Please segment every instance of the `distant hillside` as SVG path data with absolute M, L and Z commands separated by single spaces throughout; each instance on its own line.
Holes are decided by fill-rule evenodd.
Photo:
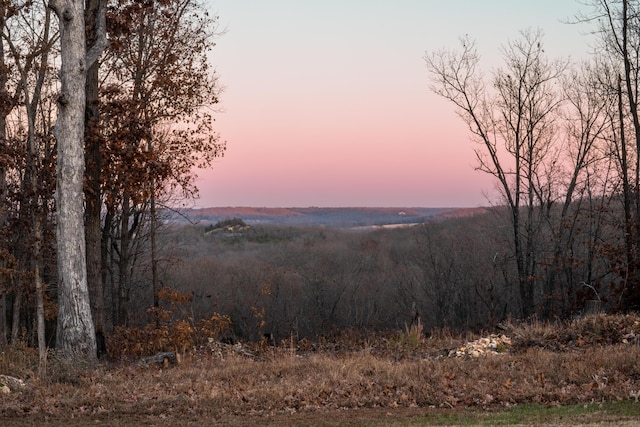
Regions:
M 185 217 L 192 221 L 208 224 L 232 218 L 241 218 L 246 224 L 311 225 L 342 227 L 352 227 L 380 225 L 421 223 L 444 218 L 468 216 L 483 212 L 486 208 L 321 208 L 317 207 L 301 208 L 263 208 L 241 207 L 216 207 L 214 208 L 191 209 L 184 212 Z

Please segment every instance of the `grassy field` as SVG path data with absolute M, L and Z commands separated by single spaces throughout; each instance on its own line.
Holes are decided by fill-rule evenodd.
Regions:
M 491 334 L 455 336 L 442 331 L 427 336 L 415 329 L 379 334 L 343 333 L 334 337 L 296 343 L 288 341 L 274 347 L 263 343 L 230 346 L 216 342 L 185 353 L 178 366 L 143 365 L 133 360 L 104 363 L 88 368 L 69 367 L 51 356 L 46 377 L 35 375 L 37 356 L 28 348 L 7 349 L 0 355 L 0 374 L 28 379 L 24 388 L 0 395 L 0 425 L 52 425 L 315 425 L 324 426 L 357 425 L 387 426 L 416 425 L 640 425 L 640 350 L 634 333 L 640 333 L 640 319 L 635 316 L 598 316 L 560 324 L 506 325 L 500 333 L 509 337 L 498 346 L 481 347 L 478 339 Z

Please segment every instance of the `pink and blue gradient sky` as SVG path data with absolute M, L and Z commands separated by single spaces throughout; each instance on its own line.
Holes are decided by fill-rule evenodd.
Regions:
M 475 160 L 470 136 L 451 105 L 430 92 L 424 53 L 445 47 L 457 48 L 459 37 L 467 34 L 477 41 L 486 73 L 499 65 L 501 47 L 519 36 L 519 31 L 529 28 L 544 30 L 545 49 L 549 56 L 569 56 L 577 60 L 586 55 L 588 40 L 585 27 L 562 23 L 579 12 L 581 5 L 573 0 L 269 0 L 203 0 L 210 12 L 220 16 L 221 28 L 226 29 L 209 57 L 225 89 L 221 97 L 221 112 L 216 114 L 216 127 L 228 147 L 224 157 L 215 161 L 211 169 L 198 171 L 200 195 L 197 206 L 305 207 L 310 206 L 337 207 L 465 207 L 486 206 L 494 188 L 492 178 L 474 170 Z

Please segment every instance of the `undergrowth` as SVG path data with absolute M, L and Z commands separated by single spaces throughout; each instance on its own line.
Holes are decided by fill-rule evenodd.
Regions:
M 49 417 L 63 417 L 83 413 L 88 415 L 133 413 L 159 417 L 170 420 L 185 414 L 202 417 L 217 417 L 252 414 L 256 416 L 330 411 L 342 408 L 465 408 L 496 409 L 535 405 L 550 407 L 609 402 L 629 401 L 632 408 L 640 413 L 640 346 L 628 337 L 639 332 L 640 319 L 636 316 L 601 316 L 557 323 L 543 322 L 504 325 L 515 344 L 503 352 L 474 357 L 450 357 L 450 350 L 475 337 L 454 335 L 449 331 L 433 331 L 427 335 L 416 325 L 389 334 L 365 335 L 347 331 L 330 339 L 296 342 L 285 340 L 277 345 L 226 345 L 214 340 L 186 351 L 182 363 L 175 367 L 145 366 L 134 363 L 103 363 L 89 369 L 77 369 L 73 381 L 46 382 L 35 378 L 25 391 L 0 396 L 0 417 L 16 417 L 26 414 L 45 414 Z M 31 349 L 21 347 L 4 351 L 0 357 L 0 373 L 19 377 L 29 372 L 35 360 Z
M 131 358 L 138 358 L 160 352 L 170 351 L 185 352 L 205 345 L 211 340 L 216 340 L 231 327 L 231 320 L 228 316 L 219 314 L 215 312 L 206 318 L 198 319 L 189 310 L 188 304 L 191 299 L 191 295 L 181 293 L 165 286 L 158 294 L 160 304 L 156 307 L 151 308 L 148 313 L 150 319 L 149 323 L 142 327 L 118 327 L 107 341 L 107 348 L 110 357 L 115 360 Z

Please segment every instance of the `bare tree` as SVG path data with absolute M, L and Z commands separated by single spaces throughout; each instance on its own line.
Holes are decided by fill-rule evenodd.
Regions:
M 580 20 L 597 23 L 596 33 L 599 37 L 597 59 L 608 66 L 602 76 L 604 97 L 616 94 L 617 102 L 612 110 L 616 111 L 612 116 L 613 129 L 611 139 L 613 149 L 611 153 L 617 161 L 622 187 L 622 201 L 624 216 L 624 238 L 626 265 L 621 275 L 623 283 L 620 294 L 621 308 L 637 310 L 640 306 L 640 120 L 638 100 L 640 93 L 640 2 L 632 0 L 593 0 L 587 3 L 593 7 L 590 15 L 581 16 Z
M 9 296 L 13 301 L 12 329 L 11 336 L 13 342 L 17 341 L 27 319 L 22 308 L 33 300 L 22 297 L 34 293 L 36 302 L 37 333 L 41 367 L 44 367 L 46 348 L 44 333 L 44 294 L 46 287 L 44 257 L 49 241 L 52 175 L 49 167 L 53 159 L 52 142 L 48 135 L 50 131 L 50 121 L 47 114 L 51 84 L 49 58 L 52 46 L 56 38 L 55 31 L 50 30 L 50 11 L 44 3 L 2 1 L 0 5 L 1 22 L 0 29 L 0 50 L 2 66 L 1 83 L 2 110 L 0 115 L 3 167 L 9 167 L 9 175 L 4 171 L 2 208 L 5 216 L 0 227 L 6 227 L 5 222 L 9 220 L 10 234 L 21 238 L 5 239 L 5 251 L 11 251 L 13 255 L 3 254 L 3 265 L 7 266 L 7 260 L 13 258 L 16 262 L 8 276 L 12 285 L 9 289 Z M 27 324 L 27 332 L 32 331 L 31 327 Z
M 560 164 L 563 194 L 558 194 L 559 209 L 547 217 L 552 242 L 554 249 L 544 275 L 544 293 L 547 298 L 545 308 L 548 315 L 556 314 L 560 311 L 567 313 L 575 308 L 576 282 L 591 283 L 595 249 L 594 244 L 599 238 L 601 211 L 596 205 L 596 199 L 603 200 L 607 188 L 607 184 L 598 184 L 598 179 L 606 183 L 609 176 L 606 171 L 610 170 L 610 160 L 606 154 L 605 140 L 610 124 L 608 113 L 611 109 L 613 101 L 611 96 L 604 96 L 599 88 L 598 67 L 588 63 L 582 63 L 580 72 L 572 71 L 562 79 L 562 86 L 565 99 L 563 135 L 560 145 L 562 157 L 567 160 Z M 580 245 L 587 248 L 590 254 L 585 262 L 586 274 L 576 277 L 575 254 L 574 248 L 581 228 L 586 220 L 590 228 L 588 241 Z M 596 169 L 603 173 L 595 173 Z
M 22 216 L 30 225 L 33 237 L 29 241 L 31 246 L 30 257 L 36 294 L 37 334 L 41 372 L 46 368 L 46 349 L 44 303 L 45 284 L 42 277 L 43 265 L 43 258 L 41 253 L 43 246 L 43 230 L 46 214 L 47 203 L 42 200 L 43 192 L 41 188 L 43 179 L 38 172 L 40 157 L 39 143 L 37 139 L 37 115 L 41 108 L 42 94 L 49 68 L 49 53 L 53 44 L 56 39 L 56 35 L 50 35 L 50 11 L 46 8 L 40 16 L 25 16 L 26 25 L 31 24 L 35 30 L 34 22 L 41 18 L 42 28 L 35 36 L 24 63 L 21 62 L 22 55 L 19 51 L 8 28 L 3 36 L 14 59 L 19 77 L 19 88 L 22 95 L 26 111 L 27 131 L 26 140 L 27 144 L 25 176 L 25 190 Z M 29 84 L 29 78 L 32 69 L 36 70 L 34 84 Z M 18 322 L 14 322 L 14 328 L 18 326 Z M 35 63 L 39 55 L 38 64 Z
M 553 165 L 553 143 L 556 113 L 562 99 L 552 87 L 566 67 L 566 62 L 546 60 L 543 48 L 541 32 L 524 31 L 521 40 L 510 43 L 504 51 L 505 66 L 494 73 L 490 89 L 479 72 L 479 57 L 474 43 L 467 38 L 462 40 L 462 52 L 440 51 L 425 57 L 435 82 L 431 90 L 455 104 L 460 117 L 466 122 L 474 138 L 481 146 L 475 150 L 479 170 L 494 176 L 509 209 L 515 258 L 517 269 L 522 316 L 527 317 L 532 314 L 535 306 L 533 281 L 537 260 L 535 235 L 538 231 L 539 220 L 536 216 L 536 206 L 540 207 L 547 197 L 549 182 L 546 173 Z

